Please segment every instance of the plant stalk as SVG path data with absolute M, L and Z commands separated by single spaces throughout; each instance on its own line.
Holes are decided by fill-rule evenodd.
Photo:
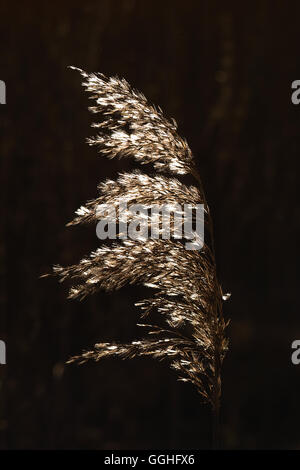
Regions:
M 222 290 L 217 278 L 215 253 L 214 238 L 214 232 L 213 225 L 208 205 L 206 199 L 204 190 L 200 176 L 196 169 L 192 173 L 198 183 L 200 191 L 203 197 L 203 201 L 205 209 L 208 215 L 208 221 L 211 245 L 211 249 L 215 272 L 215 280 L 217 288 L 215 292 L 216 296 L 212 311 L 212 315 L 214 326 L 215 335 L 214 358 L 214 370 L 213 387 L 211 405 L 212 403 L 212 448 L 216 450 L 221 448 L 220 416 L 221 385 L 221 352 L 220 335 L 222 328 L 221 324 L 219 323 L 219 319 L 222 318 Z

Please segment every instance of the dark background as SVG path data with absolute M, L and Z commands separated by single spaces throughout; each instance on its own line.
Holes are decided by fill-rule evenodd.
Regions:
M 39 279 L 55 262 L 65 265 L 76 262 L 99 245 L 93 226 L 64 228 L 78 206 L 97 195 L 96 186 L 99 181 L 133 167 L 130 161 L 108 161 L 83 142 L 92 132 L 87 96 L 82 92 L 80 76 L 66 67 L 72 65 L 125 78 L 178 122 L 180 134 L 186 137 L 197 160 L 214 218 L 219 276 L 224 292 L 232 291 L 232 298 L 225 304 L 225 315 L 232 320 L 229 328 L 230 348 L 223 370 L 222 436 L 224 449 L 261 448 L 300 449 L 300 368 L 291 364 L 291 342 L 300 338 L 297 241 L 299 232 L 298 196 L 300 136 L 300 108 L 291 104 L 291 82 L 300 78 L 299 32 L 300 2 L 259 1 L 237 2 L 205 1 L 88 0 L 40 2 L 0 2 L 0 77 L 7 85 L 7 105 L 0 105 L 1 207 L 1 291 L 0 338 L 7 343 L 7 366 L 0 366 L 0 449 L 84 448 L 89 449 L 210 448 L 211 431 L 209 406 L 201 405 L 193 386 L 177 382 L 175 374 L 165 364 L 145 359 L 129 361 L 108 360 L 83 366 L 63 366 L 67 358 L 98 341 L 133 339 L 141 333 L 135 326 L 139 316 L 133 302 L 145 295 L 142 288 L 124 289 L 112 295 L 101 293 L 80 303 L 66 300 L 66 286 L 60 286 L 55 279 Z

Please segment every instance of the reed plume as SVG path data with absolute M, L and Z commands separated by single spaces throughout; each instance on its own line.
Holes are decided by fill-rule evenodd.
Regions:
M 88 139 L 89 145 L 96 145 L 101 153 L 111 158 L 133 157 L 139 164 L 151 164 L 157 172 L 151 175 L 137 171 L 120 174 L 117 180 L 108 180 L 99 184 L 99 196 L 78 209 L 74 220 L 68 224 L 97 223 L 101 217 L 96 211 L 100 203 L 117 207 L 120 200 L 125 201 L 129 204 L 143 204 L 150 207 L 154 203 L 168 204 L 171 208 L 176 204 L 203 204 L 205 213 L 205 241 L 201 250 L 188 250 L 176 239 L 117 240 L 113 245 L 102 246 L 75 265 L 67 267 L 55 266 L 54 271 L 62 281 L 67 278 L 74 279 L 76 283 L 69 292 L 69 298 L 82 298 L 99 290 L 113 291 L 127 284 L 139 284 L 153 288 L 155 293 L 151 297 L 137 303 L 143 319 L 155 312 L 159 313 L 165 326 L 139 324 L 148 331 L 145 337 L 127 344 L 111 343 L 98 343 L 90 350 L 73 357 L 68 362 L 82 363 L 91 359 L 97 361 L 105 357 L 133 358 L 137 356 L 150 356 L 161 359 L 167 359 L 182 381 L 191 382 L 205 401 L 211 404 L 215 422 L 214 429 L 216 442 L 221 392 L 221 366 L 227 349 L 226 326 L 222 311 L 224 296 L 217 278 L 211 217 L 199 175 L 190 149 L 186 141 L 177 134 L 177 123 L 173 120 L 167 120 L 160 109 L 150 105 L 142 94 L 132 89 L 127 82 L 116 77 L 108 78 L 101 74 L 89 74 L 77 68 L 84 79 L 83 85 L 96 104 L 88 109 L 99 116 L 99 122 L 92 125 L 98 131 L 97 135 Z M 195 178 L 198 187 L 184 185 L 176 176 L 190 174 Z M 118 224 L 122 217 L 119 213 Z

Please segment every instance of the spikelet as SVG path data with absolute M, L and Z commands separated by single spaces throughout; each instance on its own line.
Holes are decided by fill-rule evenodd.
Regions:
M 194 167 L 194 163 L 191 152 L 185 140 L 176 134 L 177 126 L 175 121 L 170 122 L 163 115 L 161 110 L 149 105 L 144 95 L 132 89 L 125 79 L 121 80 L 116 77 L 107 78 L 102 74 L 88 74 L 77 68 L 85 79 L 83 85 L 91 94 L 91 99 L 95 99 L 96 105 L 88 108 L 93 113 L 100 113 L 104 119 L 100 122 L 92 125 L 100 130 L 97 136 L 88 139 L 89 145 L 97 145 L 102 153 L 110 158 L 117 157 L 132 157 L 141 164 L 152 163 L 155 169 L 162 171 L 167 171 L 177 174 L 186 174 L 191 172 Z M 108 139 L 106 133 L 110 134 Z
M 97 213 L 97 208 L 101 205 L 107 204 L 109 206 L 113 207 L 117 210 L 121 201 L 129 205 L 140 204 L 150 208 L 154 204 L 174 204 L 178 203 L 195 205 L 203 202 L 200 193 L 195 186 L 188 187 L 175 178 L 170 178 L 163 176 L 150 176 L 135 169 L 133 172 L 120 174 L 118 180 L 107 180 L 99 184 L 98 188 L 100 195 L 98 198 L 88 202 L 85 206 L 81 206 L 76 212 L 76 216 L 67 226 L 83 223 L 96 222 L 100 219 Z M 130 217 L 130 212 L 125 214 Z
M 101 218 L 97 212 L 97 207 L 103 203 L 117 208 L 120 200 L 129 204 L 142 204 L 148 207 L 154 204 L 169 204 L 171 208 L 176 204 L 204 204 L 205 214 L 205 243 L 201 250 L 187 250 L 183 244 L 173 239 L 119 240 L 109 246 L 102 246 L 75 265 L 67 267 L 55 266 L 54 271 L 62 280 L 75 279 L 68 298 L 83 298 L 102 289 L 109 291 L 117 290 L 127 284 L 139 284 L 156 289 L 152 297 L 138 302 L 142 318 L 148 317 L 154 311 L 159 313 L 167 328 L 156 325 L 139 325 L 147 330 L 147 337 L 127 344 L 109 343 L 97 343 L 92 350 L 73 357 L 68 362 L 82 363 L 92 359 L 97 361 L 110 356 L 129 358 L 140 356 L 150 356 L 160 359 L 167 359 L 181 380 L 193 383 L 204 400 L 211 403 L 214 410 L 218 411 L 221 392 L 221 367 L 227 348 L 225 333 L 226 324 L 222 312 L 222 302 L 226 299 L 217 280 L 211 216 L 191 152 L 185 140 L 178 136 L 176 123 L 165 118 L 160 110 L 150 105 L 142 94 L 132 89 L 126 81 L 115 78 L 108 78 L 101 74 L 89 74 L 77 68 L 84 78 L 83 85 L 97 103 L 89 109 L 100 117 L 100 122 L 93 125 L 98 131 L 97 135 L 88 139 L 89 145 L 97 145 L 101 153 L 110 157 L 131 157 L 141 164 L 152 164 L 154 169 L 161 173 L 150 176 L 139 171 L 121 174 L 116 181 L 108 180 L 99 184 L 99 197 L 78 208 L 75 219 L 67 225 L 96 222 Z M 199 187 L 183 185 L 174 175 L 192 174 L 196 179 Z

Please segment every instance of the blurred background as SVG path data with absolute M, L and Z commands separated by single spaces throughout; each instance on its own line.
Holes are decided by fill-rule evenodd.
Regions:
M 68 64 L 124 78 L 178 122 L 180 134 L 187 138 L 197 161 L 214 218 L 219 277 L 225 292 L 232 292 L 232 297 L 225 305 L 225 316 L 232 319 L 228 331 L 231 346 L 223 368 L 222 437 L 223 449 L 300 449 L 300 367 L 291 363 L 291 342 L 300 338 L 298 279 L 300 108 L 291 103 L 291 82 L 300 78 L 299 34 L 299 2 L 259 1 L 244 2 L 196 1 L 101 0 L 36 2 L 30 1 L 23 5 L 0 0 L 0 79 L 6 82 L 8 104 L 0 106 L 0 179 L 1 208 L 0 275 L 0 338 L 7 344 L 7 365 L 0 366 L 0 449 L 205 449 L 211 446 L 211 419 L 209 407 L 201 404 L 193 386 L 179 382 L 166 364 L 144 359 L 128 361 L 108 360 L 83 366 L 64 366 L 65 360 L 96 342 L 137 338 L 141 333 L 135 325 L 139 314 L 133 303 L 145 295 L 143 288 L 126 288 L 112 295 L 100 293 L 82 302 L 66 300 L 67 286 L 58 284 L 55 279 L 39 279 L 54 263 L 73 264 L 100 244 L 93 226 L 66 228 L 76 208 L 97 195 L 96 184 L 134 166 L 131 161 L 109 161 L 85 144 L 85 138 L 93 133 L 89 126 L 92 121 L 79 74 L 67 69 Z

